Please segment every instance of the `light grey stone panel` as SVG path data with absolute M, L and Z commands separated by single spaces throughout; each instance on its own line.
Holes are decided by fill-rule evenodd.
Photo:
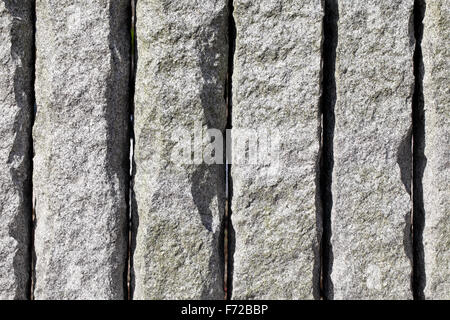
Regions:
M 235 240 L 232 295 L 233 299 L 310 299 L 318 297 L 319 273 L 320 208 L 318 179 L 321 123 L 320 123 L 321 42 L 323 10 L 320 0 L 259 1 L 237 0 L 234 4 L 234 16 L 236 23 L 236 48 L 234 57 L 232 122 L 233 126 L 232 175 L 233 192 L 231 217 Z M 257 134 L 257 148 L 247 145 L 248 158 L 244 158 L 246 151 L 244 139 L 252 135 Z
M 336 299 L 412 299 L 411 280 L 411 177 L 412 173 L 411 138 L 412 123 L 411 116 L 414 81 L 413 68 L 414 35 L 412 22 L 413 0 L 367 0 L 361 1 L 339 1 L 338 41 L 336 56 L 336 83 L 337 99 L 335 107 L 334 150 L 334 163 L 332 183 L 333 206 L 331 216 L 331 242 L 333 257 L 331 279 L 335 291 L 327 294 Z
M 425 139 L 425 157 L 426 161 L 423 176 L 423 202 L 425 214 L 423 236 L 425 280 L 425 287 L 424 294 L 426 299 L 450 300 L 450 89 L 449 85 L 450 71 L 450 51 L 449 47 L 450 35 L 450 2 L 445 0 L 426 1 L 422 47 L 424 68 L 423 81 Z
M 37 0 L 36 4 L 37 30 L 36 41 L 37 53 L 35 89 L 36 93 L 37 113 L 33 133 L 35 150 L 33 180 L 34 198 L 36 210 L 35 252 L 36 256 L 35 287 L 34 295 L 36 299 L 125 299 L 124 289 L 127 249 L 127 212 L 129 141 L 129 117 L 128 102 L 130 51 L 130 0 Z
M 207 0 L 203 1 L 181 0 L 140 0 L 137 4 L 137 72 L 135 102 L 135 158 L 133 224 L 133 299 L 223 299 L 223 254 L 222 223 L 224 211 L 225 183 L 225 166 L 221 164 L 209 164 L 202 160 L 196 147 L 196 156 L 191 163 L 190 150 L 187 161 L 177 161 L 173 156 L 185 140 L 191 146 L 195 129 L 202 134 L 208 128 L 224 131 L 226 123 L 226 101 L 224 97 L 227 71 L 228 41 L 228 9 L 226 0 Z M 176 134 L 181 132 L 181 138 L 176 140 Z M 196 138 L 195 147 L 201 145 Z

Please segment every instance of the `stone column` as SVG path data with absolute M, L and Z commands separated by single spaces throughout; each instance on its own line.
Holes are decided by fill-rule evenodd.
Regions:
M 36 279 L 34 295 L 36 299 L 125 299 L 124 291 L 127 249 L 127 212 L 129 141 L 128 127 L 129 121 L 128 99 L 130 52 L 130 0 L 38 0 L 36 4 L 37 26 L 36 45 L 37 53 L 35 89 L 36 93 L 37 113 L 33 135 L 35 151 L 33 179 L 34 197 L 36 212 L 35 248 L 36 256 Z
M 321 230 L 318 177 L 319 169 L 320 127 L 321 42 L 323 9 L 319 0 L 258 1 L 238 0 L 234 2 L 234 16 L 236 23 L 236 47 L 234 59 L 232 123 L 233 127 L 232 172 L 233 193 L 232 204 L 232 224 L 235 238 L 232 297 L 236 299 L 311 299 L 318 296 L 320 254 L 318 249 Z
M 412 299 L 411 280 L 411 173 L 412 158 L 411 154 L 412 100 L 414 82 L 413 65 L 414 38 L 412 20 L 413 0 L 360 0 L 354 1 L 339 1 L 338 41 L 336 56 L 336 83 L 337 99 L 335 107 L 334 164 L 332 183 L 333 209 L 331 214 L 332 230 L 331 242 L 333 257 L 331 278 L 334 288 L 334 299 Z
M 450 50 L 448 46 L 450 39 L 450 2 L 443 0 L 426 1 L 422 47 L 424 68 L 423 81 L 424 114 L 425 136 L 424 134 L 425 157 L 423 177 L 423 203 L 425 215 L 424 219 L 423 242 L 424 250 L 425 288 L 424 293 L 426 299 L 439 299 L 446 300 L 450 299 L 450 92 L 449 88 L 450 64 Z
M 31 168 L 30 164 L 31 152 L 31 127 L 33 108 L 32 104 L 33 46 L 33 37 L 32 0 L 22 1 L 0 1 L 0 172 L 0 300 L 11 299 L 25 299 L 30 296 L 29 288 L 30 276 L 30 255 L 29 246 L 31 230 L 30 226 L 31 214 Z
M 227 33 L 228 8 L 226 0 L 207 0 L 203 1 L 181 0 L 138 0 L 137 5 L 137 72 L 135 102 L 135 157 L 133 227 L 133 264 L 132 271 L 134 299 L 223 299 L 223 274 L 222 223 L 224 211 L 225 184 L 224 163 L 212 164 L 202 160 L 202 133 L 206 137 L 206 129 L 216 129 L 219 136 L 226 126 L 226 102 L 224 98 L 228 56 Z M 183 159 L 176 159 L 183 148 L 187 156 Z M 216 141 L 222 141 L 220 137 L 216 137 Z

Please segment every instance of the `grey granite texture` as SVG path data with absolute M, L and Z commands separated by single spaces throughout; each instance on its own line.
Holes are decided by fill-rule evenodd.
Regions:
M 424 144 L 425 165 L 422 179 L 424 213 L 425 211 L 423 235 L 425 282 L 424 295 L 426 299 L 450 300 L 450 90 L 449 86 L 450 70 L 450 2 L 446 0 L 426 1 L 422 46 L 424 68 L 423 73 L 424 123 L 425 127 Z
M 224 164 L 208 164 L 203 161 L 177 161 L 171 157 L 184 140 L 173 139 L 173 133 L 183 130 L 188 145 L 194 137 L 194 130 L 197 126 L 201 132 L 208 128 L 224 131 L 226 123 L 226 102 L 224 97 L 227 72 L 228 42 L 228 9 L 226 0 L 193 1 L 189 0 L 140 0 L 137 4 L 137 53 L 138 57 L 135 102 L 135 163 L 133 209 L 133 261 L 132 274 L 133 299 L 223 299 L 223 258 L 222 241 L 225 189 Z
M 318 297 L 319 274 L 319 240 L 321 236 L 320 208 L 318 179 L 321 122 L 319 109 L 321 72 L 321 42 L 323 9 L 319 0 L 256 1 L 238 0 L 234 2 L 234 17 L 236 24 L 236 46 L 234 58 L 232 122 L 233 126 L 232 173 L 233 192 L 232 205 L 232 226 L 234 230 L 234 242 L 232 294 L 233 299 L 310 299 Z M 245 159 L 245 147 L 236 147 L 244 143 L 242 131 L 251 134 L 251 129 L 258 133 L 258 147 L 256 151 L 249 147 L 249 158 Z M 266 153 L 264 145 L 268 139 L 273 153 Z
M 414 29 L 412 24 L 413 0 L 356 0 L 352 1 L 339 1 L 338 42 L 336 56 L 336 84 L 337 100 L 335 106 L 334 151 L 334 164 L 332 182 L 333 206 L 331 216 L 331 242 L 333 255 L 331 279 L 335 290 L 327 294 L 335 299 L 412 299 L 411 280 L 412 267 L 411 232 L 411 131 L 412 123 L 411 116 L 414 79 L 413 71 Z
M 129 116 L 128 103 L 130 48 L 130 0 L 37 0 L 36 5 L 37 26 L 36 45 L 37 52 L 35 89 L 36 93 L 37 111 L 33 133 L 35 153 L 33 179 L 34 202 L 36 207 L 35 253 L 36 257 L 35 286 L 34 295 L 36 299 L 125 299 L 124 291 L 127 248 L 127 214 L 129 135 Z

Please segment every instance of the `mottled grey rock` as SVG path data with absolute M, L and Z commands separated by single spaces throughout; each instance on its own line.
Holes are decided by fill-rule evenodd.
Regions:
M 132 271 L 134 299 L 223 299 L 222 219 L 224 211 L 224 165 L 200 163 L 178 163 L 172 160 L 172 155 L 178 147 L 177 141 L 172 139 L 172 133 L 183 129 L 190 145 L 196 121 L 202 130 L 208 128 L 224 130 L 226 123 L 226 105 L 224 97 L 227 68 L 227 0 L 192 1 L 188 0 L 140 0 L 137 4 L 137 53 L 138 57 L 135 102 L 135 163 L 133 220 L 134 250 Z
M 334 166 L 332 183 L 333 207 L 331 216 L 333 261 L 331 279 L 334 284 L 334 299 L 412 299 L 410 280 L 412 270 L 411 266 L 410 203 L 411 177 L 411 115 L 414 78 L 413 73 L 413 61 L 414 39 L 412 20 L 413 0 L 360 0 L 354 1 L 339 1 L 338 43 L 336 55 L 336 83 L 337 99 L 335 107 Z
M 423 176 L 423 198 L 425 214 L 425 223 L 423 233 L 424 256 L 426 277 L 424 294 L 426 299 L 450 299 L 450 90 L 449 86 L 450 54 L 449 42 L 450 38 L 450 2 L 445 0 L 426 1 L 422 47 L 424 67 L 423 89 L 425 116 L 425 150 L 426 164 Z
M 36 299 L 124 299 L 124 291 L 127 248 L 127 207 L 129 140 L 128 135 L 128 98 L 130 47 L 130 1 L 126 0 L 38 0 L 36 4 L 37 26 L 36 45 L 37 49 L 36 80 L 35 86 L 37 106 L 36 122 L 33 131 L 35 153 L 33 179 L 34 197 L 36 212 L 35 251 L 36 255 L 35 288 L 34 294 Z
M 33 30 L 31 10 L 32 0 L 20 1 L 2 0 L 0 4 L 0 135 L 0 283 L 0 300 L 9 299 L 26 299 L 29 295 L 30 265 L 29 249 L 31 206 L 31 170 L 30 165 L 31 147 L 32 91 L 32 60 Z
M 232 122 L 233 126 L 233 153 L 232 176 L 233 187 L 232 210 L 232 223 L 235 234 L 235 242 L 232 297 L 236 299 L 310 299 L 317 297 L 319 280 L 319 257 L 318 246 L 321 230 L 320 220 L 316 221 L 320 216 L 320 203 L 316 202 L 318 194 L 317 178 L 320 143 L 320 112 L 319 108 L 321 71 L 321 41 L 323 9 L 319 0 L 295 1 L 259 1 L 239 0 L 234 2 L 237 33 L 234 61 Z M 242 133 L 237 130 L 268 130 L 276 150 L 276 135 L 280 140 L 278 156 L 267 161 L 259 160 L 253 163 L 235 162 L 242 156 L 234 146 L 243 138 Z M 266 154 L 259 148 L 258 154 L 262 159 Z M 264 141 L 264 133 L 260 133 L 259 142 Z

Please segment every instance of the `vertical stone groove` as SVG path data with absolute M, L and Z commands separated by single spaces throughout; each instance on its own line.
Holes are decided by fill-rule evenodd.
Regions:
M 29 267 L 30 276 L 29 283 L 29 299 L 34 301 L 34 285 L 35 279 L 34 275 L 35 263 L 34 238 L 35 214 L 35 207 L 33 191 L 33 181 L 32 177 L 33 173 L 34 145 L 32 132 L 34 124 L 36 112 L 36 97 L 35 90 L 36 58 L 36 1 L 34 0 L 32 2 L 31 14 L 32 26 L 33 30 L 32 31 L 33 36 L 32 45 L 32 60 L 31 97 L 31 103 L 33 107 L 33 111 L 31 117 L 31 129 L 29 134 L 30 152 L 29 156 L 30 158 L 30 179 L 29 188 L 31 204 L 30 205 L 31 211 L 30 226 L 29 259 L 30 266 Z
M 130 27 L 131 39 L 130 70 L 129 95 L 129 111 L 130 115 L 129 119 L 130 123 L 129 128 L 130 148 L 129 153 L 130 162 L 129 179 L 129 190 L 128 194 L 129 198 L 127 202 L 128 204 L 128 210 L 127 214 L 128 218 L 128 238 L 127 259 L 126 266 L 127 266 L 125 278 L 127 295 L 126 300 L 132 300 L 131 287 L 132 243 L 133 234 L 132 231 L 132 216 L 133 205 L 132 201 L 133 197 L 133 183 L 134 157 L 134 96 L 135 90 L 136 68 L 136 37 L 135 39 L 136 31 L 136 13 L 135 9 L 137 0 L 130 0 L 131 4 L 130 11 L 130 19 L 131 23 Z
M 321 290 L 320 294 L 321 298 L 327 300 L 333 298 L 333 285 L 330 276 L 332 268 L 333 258 L 332 246 L 330 241 L 331 237 L 331 211 L 333 203 L 332 192 L 331 188 L 333 167 L 334 163 L 333 156 L 333 145 L 335 122 L 334 110 L 336 101 L 336 87 L 335 74 L 336 52 L 338 37 L 338 0 L 325 0 L 324 5 L 322 61 L 322 94 L 320 103 L 320 107 L 322 115 L 322 139 L 319 180 L 320 180 L 320 195 L 322 207 L 322 222 L 323 230 L 321 244 L 321 273 L 320 286 Z
M 414 36 L 415 40 L 414 67 L 415 84 L 412 109 L 413 128 L 412 139 L 413 161 L 413 185 L 412 189 L 413 209 L 413 270 L 412 287 L 414 300 L 422 300 L 424 297 L 425 275 L 423 237 L 423 231 L 425 223 L 425 216 L 423 196 L 423 185 L 422 183 L 426 160 L 424 152 L 425 148 L 425 128 L 424 107 L 423 84 L 424 68 L 421 45 L 423 34 L 423 22 L 425 11 L 425 4 L 424 0 L 415 0 L 414 5 Z
M 225 234 L 225 249 L 224 253 L 225 261 L 225 299 L 227 300 L 231 299 L 232 291 L 232 276 L 233 266 L 234 242 L 234 234 L 231 219 L 232 186 L 231 165 L 231 141 L 225 137 L 226 155 L 226 202 L 224 234 Z M 236 36 L 236 27 L 233 14 L 234 11 L 233 0 L 229 0 L 228 33 L 228 42 L 229 46 L 228 61 L 228 67 L 226 93 L 227 107 L 227 119 L 226 130 L 232 130 L 232 82 L 234 59 Z

